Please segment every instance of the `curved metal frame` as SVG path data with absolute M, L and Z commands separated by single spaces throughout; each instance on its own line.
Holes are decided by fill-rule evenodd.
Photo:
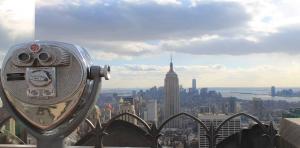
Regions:
M 266 132 L 266 129 L 264 125 L 259 120 L 252 116 L 245 113 L 240 113 L 236 114 L 230 117 L 224 121 L 217 127 L 215 131 L 217 132 L 215 133 L 218 133 L 222 127 L 223 126 L 232 119 L 233 119 L 240 116 L 244 116 L 251 119 L 257 123 L 264 132 Z
M 103 146 L 102 141 L 104 136 L 109 134 L 110 133 L 106 133 L 106 129 L 114 122 L 112 121 L 119 120 L 118 118 L 119 118 L 126 115 L 130 116 L 139 121 L 140 121 L 147 130 L 147 134 L 149 134 L 151 133 L 151 129 L 149 125 L 141 118 L 133 114 L 125 112 L 126 113 L 119 114 L 110 119 L 104 127 L 103 128 L 99 120 L 95 127 L 88 119 L 85 119 L 85 121 L 91 126 L 89 127 L 93 127 L 94 129 L 93 133 L 95 134 L 97 141 L 96 139 L 95 147 L 98 148 L 102 148 Z
M 213 128 L 213 129 L 210 129 L 210 135 L 207 135 L 208 138 L 210 142 L 210 147 L 213 148 L 214 148 L 216 144 L 216 140 L 219 135 L 218 134 L 218 133 L 225 124 L 231 120 L 237 117 L 244 116 L 250 119 L 251 119 L 256 122 L 263 131 L 264 134 L 262 135 L 266 135 L 266 131 L 267 131 L 265 127 L 262 122 L 261 122 L 253 116 L 250 115 L 245 113 L 236 113 L 238 114 L 233 115 L 225 120 L 219 125 L 218 125 L 216 129 L 214 129 L 213 126 L 210 128 Z
M 150 133 L 151 132 L 151 128 L 150 127 L 147 123 L 146 121 L 145 121 L 141 118 L 136 115 L 130 113 L 124 112 L 126 113 L 119 114 L 110 119 L 107 123 L 104 128 L 104 130 L 108 127 L 109 127 L 112 122 L 123 116 L 128 115 L 138 120 L 139 121 L 146 127 L 147 131 L 148 132 Z
M 187 113 L 180 113 L 178 114 L 173 116 L 164 121 L 158 129 L 160 131 L 162 130 L 164 126 L 172 120 L 179 117 L 180 116 L 186 116 L 192 118 L 194 120 L 204 128 L 206 132 L 209 132 L 209 129 L 207 127 L 202 121 L 195 117 Z
M 181 116 L 186 116 L 192 119 L 198 123 L 201 127 L 203 127 L 206 132 L 207 133 L 211 132 L 210 131 L 206 125 L 200 120 L 192 115 L 182 112 L 184 113 L 180 113 L 176 115 L 172 116 L 163 122 L 157 130 L 155 134 L 157 135 L 152 135 L 156 138 L 155 141 L 156 139 L 156 144 L 152 147 L 157 147 L 158 145 L 158 139 L 161 135 L 160 133 L 164 126 L 172 120 L 173 120 Z M 207 137 L 210 142 L 211 139 L 208 135 Z
M 89 124 L 87 125 L 89 126 L 93 129 L 97 128 L 95 126 L 89 119 L 85 118 L 85 123 Z

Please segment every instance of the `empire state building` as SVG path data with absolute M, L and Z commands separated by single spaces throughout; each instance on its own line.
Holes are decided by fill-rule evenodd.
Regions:
M 164 106 L 165 116 L 164 114 L 165 119 L 167 119 L 172 116 L 177 114 L 180 113 L 180 101 L 179 86 L 179 82 L 177 74 L 174 71 L 172 60 L 172 58 L 171 57 L 170 68 L 167 74 L 166 75 L 164 83 L 164 94 L 165 92 Z M 168 128 L 180 128 L 180 121 L 179 119 L 175 119 L 171 121 L 165 126 Z

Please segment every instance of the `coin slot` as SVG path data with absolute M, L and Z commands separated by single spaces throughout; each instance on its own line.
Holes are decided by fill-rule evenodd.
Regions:
M 7 81 L 12 81 L 21 80 L 25 80 L 25 73 L 8 73 L 7 76 Z

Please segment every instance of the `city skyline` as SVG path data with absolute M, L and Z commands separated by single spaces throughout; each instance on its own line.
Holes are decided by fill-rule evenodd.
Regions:
M 64 1 L 60 0 L 44 1 L 39 0 L 35 2 L 31 0 L 22 1 L 12 0 L 1 0 L 0 7 L 0 31 L 1 43 L 0 50 L 3 51 L 0 57 L 1 62 L 8 48 L 14 44 L 35 39 L 64 41 L 81 45 L 88 48 L 96 64 L 110 64 L 112 68 L 112 80 L 106 83 L 103 88 L 148 88 L 154 86 L 162 86 L 164 73 L 168 71 L 168 54 L 173 53 L 176 72 L 181 79 L 180 84 L 186 87 L 191 86 L 191 79 L 196 78 L 200 87 L 268 87 L 272 86 L 283 87 L 300 87 L 300 53 L 297 35 L 300 29 L 299 9 L 300 3 L 293 1 L 273 1 L 269 0 L 263 1 L 256 0 L 252 1 L 237 0 L 233 1 L 222 0 L 212 1 L 185 0 L 181 1 L 171 0 L 166 1 L 154 0 L 145 2 L 138 0 L 104 1 L 96 0 L 91 2 L 81 1 Z M 101 15 L 94 17 L 93 12 Z M 156 11 L 162 15 L 155 15 Z M 179 12 L 183 15 L 173 15 L 178 13 Z M 90 23 L 85 23 L 85 18 Z

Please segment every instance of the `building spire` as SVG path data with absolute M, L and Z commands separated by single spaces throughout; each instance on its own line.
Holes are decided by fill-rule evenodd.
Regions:
M 170 71 L 174 72 L 172 71 L 174 71 L 173 68 L 173 57 L 171 53 L 170 58 Z

